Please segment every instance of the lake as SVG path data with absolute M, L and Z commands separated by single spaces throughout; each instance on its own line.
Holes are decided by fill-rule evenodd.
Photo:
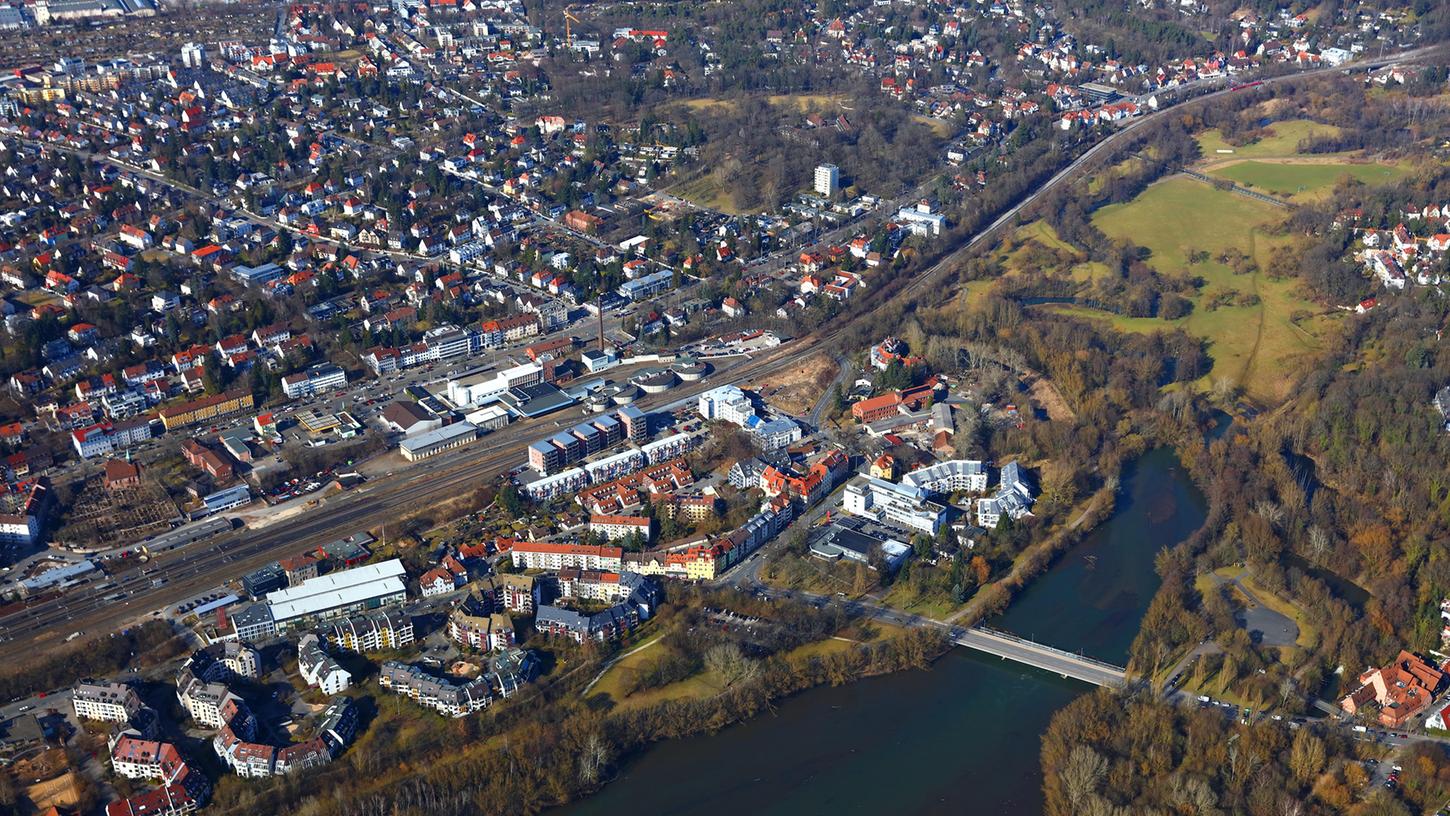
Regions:
M 1041 812 L 1039 741 L 1054 711 L 1089 689 L 1088 685 L 963 649 L 952 650 L 927 671 L 902 672 L 834 688 L 813 689 L 782 702 L 775 712 L 714 734 L 660 743 L 624 764 L 615 780 L 596 795 L 557 811 L 570 816 L 598 816 L 627 813 L 714 816 L 789 814 L 1016 814 Z M 1154 553 L 1187 538 L 1204 520 L 1205 502 L 1171 451 L 1157 448 L 1126 467 L 1114 515 L 1031 584 L 992 626 L 1121 665 L 1159 582 L 1153 567 Z

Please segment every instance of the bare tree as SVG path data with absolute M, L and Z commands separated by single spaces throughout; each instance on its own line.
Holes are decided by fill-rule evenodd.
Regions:
M 1064 785 L 1069 803 L 1074 813 L 1085 812 L 1085 807 L 1088 801 L 1097 791 L 1106 777 L 1107 767 L 1107 760 L 1087 745 L 1079 745 L 1074 747 L 1059 775 Z

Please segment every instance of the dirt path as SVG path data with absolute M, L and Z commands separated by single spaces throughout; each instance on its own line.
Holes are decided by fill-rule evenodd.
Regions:
M 1264 328 L 1267 317 L 1267 310 L 1259 293 L 1258 286 L 1260 271 L 1255 271 L 1250 280 L 1253 294 L 1260 298 L 1257 308 L 1257 317 L 1254 342 L 1240 372 L 1238 384 L 1242 389 L 1249 379 L 1257 362 L 1264 334 Z M 1254 260 L 1255 268 L 1258 269 L 1257 247 L 1256 239 L 1257 229 L 1251 229 L 1248 235 L 1249 249 L 1248 256 Z
M 1203 161 L 1198 164 L 1198 169 L 1205 173 L 1219 171 L 1242 163 L 1257 162 L 1271 164 L 1298 165 L 1349 165 L 1392 164 L 1374 158 L 1363 156 L 1313 156 L 1293 155 L 1271 156 L 1233 157 L 1226 157 Z

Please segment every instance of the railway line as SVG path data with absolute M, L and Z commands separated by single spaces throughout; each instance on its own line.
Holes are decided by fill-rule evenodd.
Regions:
M 464 493 L 505 472 L 526 441 L 560 423 L 545 418 L 519 422 L 486 438 L 483 442 L 422 462 L 390 481 L 372 483 L 328 502 L 297 519 L 282 521 L 256 531 L 244 530 L 160 557 L 140 575 L 120 578 L 118 587 L 139 586 L 120 602 L 104 600 L 113 590 L 85 589 L 0 618 L 0 658 L 20 662 L 73 631 L 111 631 L 144 618 L 149 611 L 173 604 L 217 583 L 222 575 L 237 576 L 279 557 L 294 554 L 361 529 L 375 528 L 398 518 L 400 511 Z M 1103 139 L 892 294 L 890 300 L 909 298 L 938 283 L 939 279 L 1045 195 L 1092 166 L 1142 127 L 1164 115 L 1238 91 L 1240 87 L 1226 87 L 1138 118 Z M 825 329 L 732 365 L 703 381 L 640 400 L 641 407 L 657 407 L 726 384 L 737 384 L 767 375 L 794 363 L 803 349 L 829 348 L 859 321 L 872 319 L 872 311 L 859 311 Z M 1356 64 L 1354 69 L 1369 69 L 1430 55 L 1441 48 L 1435 46 Z M 1269 86 L 1342 69 L 1324 68 L 1264 79 L 1259 84 Z

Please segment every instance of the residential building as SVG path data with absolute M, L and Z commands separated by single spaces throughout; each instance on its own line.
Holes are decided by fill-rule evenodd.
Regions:
M 936 534 L 945 521 L 946 507 L 926 499 L 926 492 L 920 488 L 904 484 L 897 484 L 865 476 L 857 476 L 846 485 L 842 506 L 850 514 L 873 519 L 891 525 L 931 536 Z
M 651 518 L 640 516 L 606 515 L 592 515 L 589 522 L 590 534 L 603 534 L 608 541 L 612 542 L 638 535 L 640 540 L 647 543 L 652 538 L 652 523 Z
M 387 609 L 375 611 L 352 617 L 334 624 L 328 636 L 330 643 L 336 648 L 362 653 L 399 649 L 413 644 L 415 637 L 412 619 L 400 610 Z
M 600 612 L 586 613 L 554 605 L 541 606 L 536 612 L 534 626 L 536 631 L 547 636 L 566 637 L 581 643 L 591 640 L 608 641 L 622 637 L 651 616 L 658 601 L 659 588 L 652 577 L 635 575 L 630 596 Z
M 901 483 L 920 488 L 930 493 L 945 494 L 961 491 L 984 492 L 988 487 L 988 474 L 983 462 L 976 460 L 949 460 L 918 469 L 903 476 Z
M 548 570 L 555 571 L 571 568 L 612 571 L 620 571 L 623 550 L 619 547 L 533 542 L 517 542 L 510 553 L 515 568 Z
M 979 499 L 977 503 L 977 524 L 988 530 L 995 529 L 1003 517 L 1016 521 L 1031 514 L 1030 509 L 1035 500 L 1023 473 L 1019 463 L 1013 462 L 1002 467 L 997 491 L 990 497 Z
M 242 640 L 227 640 L 222 645 L 221 663 L 236 676 L 247 678 L 258 678 L 260 671 L 260 656 L 257 650 Z
M 215 419 L 244 411 L 251 411 L 254 407 L 254 399 L 251 391 L 240 391 L 220 394 L 183 403 L 160 411 L 159 415 L 164 427 L 169 431 L 211 421 Z
M 281 383 L 284 394 L 291 399 L 296 399 L 343 388 L 347 385 L 347 377 L 344 369 L 332 364 L 322 364 L 311 367 L 305 371 L 283 377 Z
M 485 708 L 492 702 L 493 696 L 492 684 L 489 676 L 484 675 L 470 681 L 456 684 L 446 679 L 433 676 L 419 667 L 394 661 L 388 661 L 382 664 L 378 680 L 381 687 L 414 700 L 420 704 L 446 716 L 457 718 Z
M 339 694 L 350 686 L 351 674 L 324 650 L 321 641 L 316 634 L 308 633 L 300 638 L 298 644 L 298 668 L 301 675 L 307 683 L 330 695 Z
M 826 198 L 834 198 L 840 190 L 839 169 L 835 164 L 821 164 L 816 166 L 813 176 L 813 190 L 819 195 Z
M 127 723 L 142 707 L 142 703 L 135 690 L 129 686 L 118 683 L 95 684 L 91 683 L 81 683 L 75 687 L 72 696 L 72 704 L 77 718 L 97 721 Z
M 475 593 L 467 597 L 449 613 L 448 636 L 456 642 L 479 650 L 490 651 L 504 649 L 515 645 L 515 631 L 512 620 L 508 615 L 497 612 L 497 601 Z

